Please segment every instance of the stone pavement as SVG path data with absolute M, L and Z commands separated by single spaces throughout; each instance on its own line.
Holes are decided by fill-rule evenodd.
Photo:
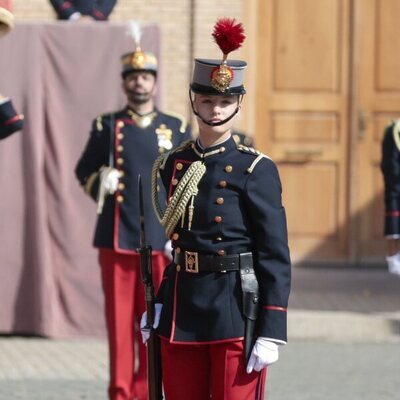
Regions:
M 293 283 L 289 306 L 288 321 L 289 337 L 304 339 L 355 340 L 398 340 L 400 336 L 400 276 L 391 275 L 384 268 L 366 268 L 362 269 L 339 267 L 333 268 L 299 267 L 293 269 Z
M 2 336 L 0 340 L 0 400 L 106 400 L 107 376 L 108 367 L 107 358 L 107 349 L 105 340 L 95 339 L 53 340 L 49 339 Z
M 391 276 L 384 269 L 300 268 L 293 269 L 293 284 L 289 314 L 289 344 L 282 349 L 279 362 L 269 369 L 268 400 L 376 400 L 397 399 L 400 382 L 400 277 Z M 105 340 L 88 338 L 65 340 L 4 336 L 0 336 L 0 400 L 106 400 L 107 372 L 107 350 Z

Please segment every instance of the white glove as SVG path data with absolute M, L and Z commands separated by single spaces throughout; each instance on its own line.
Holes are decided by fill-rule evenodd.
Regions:
M 172 244 L 171 240 L 169 240 L 165 243 L 164 250 L 164 255 L 169 259 L 167 260 L 172 261 L 172 253 L 173 247 L 172 249 Z
M 148 326 L 147 325 L 147 311 L 145 311 L 142 316 L 141 319 L 140 324 L 140 328 L 142 337 L 142 341 L 144 345 L 148 340 L 150 336 L 150 330 Z M 164 305 L 160 303 L 156 303 L 155 306 L 155 314 L 153 328 L 155 329 L 158 327 L 160 319 L 161 311 L 163 306 Z
M 102 184 L 106 192 L 110 194 L 114 194 L 118 187 L 119 180 L 120 176 L 120 172 L 116 169 L 114 168 L 106 167 L 102 169 L 100 177 L 101 184 Z
M 263 337 L 258 337 L 253 347 L 246 371 L 249 375 L 253 371 L 259 371 L 269 365 L 277 361 L 279 357 L 278 348 L 277 344 Z
M 392 256 L 387 256 L 386 259 L 389 273 L 397 275 L 400 275 L 400 252 L 398 252 Z

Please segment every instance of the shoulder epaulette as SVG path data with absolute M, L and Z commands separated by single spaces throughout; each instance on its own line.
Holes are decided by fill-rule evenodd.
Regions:
M 262 154 L 257 150 L 252 147 L 249 147 L 242 144 L 238 144 L 237 147 L 239 151 L 249 154 L 258 155 Z
M 166 162 L 169 156 L 177 152 L 182 151 L 189 147 L 190 147 L 193 142 L 193 140 L 188 140 L 186 141 L 185 141 L 180 145 L 173 149 L 163 154 L 159 157 L 163 159 L 162 160 L 160 164 L 160 169 L 164 169 Z
M 179 120 L 181 124 L 179 130 L 180 133 L 185 133 L 187 125 L 187 121 L 186 118 L 181 115 L 177 113 L 168 111 L 169 112 L 164 112 L 165 115 L 173 117 Z
M 255 167 L 262 158 L 265 158 L 271 160 L 271 158 L 257 150 L 251 147 L 245 146 L 241 144 L 237 145 L 238 150 L 244 153 L 249 154 L 256 156 L 256 157 L 249 167 L 248 166 L 247 171 L 248 173 L 252 173 Z
M 107 112 L 99 115 L 96 119 L 96 128 L 98 131 L 102 131 L 103 129 L 103 119 L 109 117 L 116 114 L 119 111 L 116 111 L 112 112 Z
M 394 142 L 399 152 L 400 150 L 400 119 L 392 121 L 393 125 L 392 131 Z

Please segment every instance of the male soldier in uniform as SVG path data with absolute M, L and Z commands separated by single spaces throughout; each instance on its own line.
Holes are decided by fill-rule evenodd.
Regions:
M 389 272 L 393 274 L 400 275 L 400 120 L 396 120 L 386 127 L 382 143 L 382 153 L 381 168 L 384 177 L 385 191 L 385 234 L 387 241 L 387 250 L 386 259 Z
M 76 174 L 86 193 L 97 201 L 98 218 L 93 245 L 99 249 L 99 258 L 105 302 L 105 309 L 109 343 L 110 359 L 110 374 L 109 399 L 114 400 L 147 400 L 146 361 L 145 345 L 139 344 L 139 370 L 134 372 L 135 358 L 134 342 L 137 338 L 134 331 L 134 325 L 145 309 L 144 292 L 140 274 L 139 256 L 136 251 L 139 246 L 139 223 L 138 174 L 142 177 L 145 200 L 146 239 L 153 248 L 153 276 L 156 287 L 160 282 L 163 270 L 168 260 L 164 252 L 166 241 L 163 230 L 155 215 L 151 205 L 151 171 L 154 160 L 162 153 L 169 150 L 190 138 L 186 123 L 181 117 L 160 112 L 154 105 L 154 96 L 156 88 L 157 62 L 155 55 L 142 51 L 139 46 L 135 52 L 122 56 L 122 86 L 127 98 L 127 106 L 120 111 L 100 116 L 93 121 L 92 130 L 85 149 L 76 167 Z
M 107 20 L 113 9 L 117 1 L 115 0 L 50 0 L 50 2 L 57 14 L 59 20 L 84 20 L 89 19 L 102 21 Z
M 0 139 L 3 139 L 15 132 L 22 129 L 23 123 L 23 115 L 16 112 L 10 99 L 0 93 Z M 8 33 L 13 27 L 14 21 L 14 17 L 11 11 L 11 0 L 0 0 L 0 37 Z
M 161 339 L 161 352 L 164 390 L 167 400 L 245 400 L 263 400 L 266 366 L 278 360 L 278 346 L 286 343 L 286 315 L 290 284 L 290 261 L 287 237 L 285 211 L 281 203 L 281 184 L 276 166 L 269 157 L 253 149 L 236 143 L 231 134 L 235 118 L 239 111 L 244 93 L 243 76 L 246 65 L 244 61 L 226 59 L 228 53 L 236 48 L 244 38 L 242 26 L 230 18 L 217 21 L 213 35 L 224 54 L 223 60 L 196 59 L 191 88 L 192 108 L 199 126 L 199 138 L 160 157 L 155 164 L 168 194 L 169 201 L 164 214 L 156 195 L 153 199 L 156 211 L 172 241 L 174 260 L 166 269 L 157 297 L 155 322 L 160 317 L 157 331 Z M 145 325 L 147 314 L 143 314 L 141 323 L 143 340 L 147 340 L 148 334 Z

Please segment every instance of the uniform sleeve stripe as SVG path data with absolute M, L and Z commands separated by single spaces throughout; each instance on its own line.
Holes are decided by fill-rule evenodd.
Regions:
M 278 306 L 263 306 L 263 309 L 269 310 L 273 310 L 278 311 L 287 312 L 287 308 L 282 307 Z
M 99 10 L 95 9 L 94 8 L 93 12 L 97 17 L 101 19 L 105 19 L 105 15 L 100 12 Z
M 59 9 L 59 11 L 63 11 L 71 7 L 72 6 L 71 2 L 67 1 L 63 2 L 65 3 L 62 3 Z
M 17 121 L 25 119 L 24 118 L 22 114 L 17 114 L 19 115 L 16 115 L 4 122 L 4 125 L 9 125 Z
M 400 211 L 387 211 L 385 214 L 386 216 L 399 217 L 400 215 Z

